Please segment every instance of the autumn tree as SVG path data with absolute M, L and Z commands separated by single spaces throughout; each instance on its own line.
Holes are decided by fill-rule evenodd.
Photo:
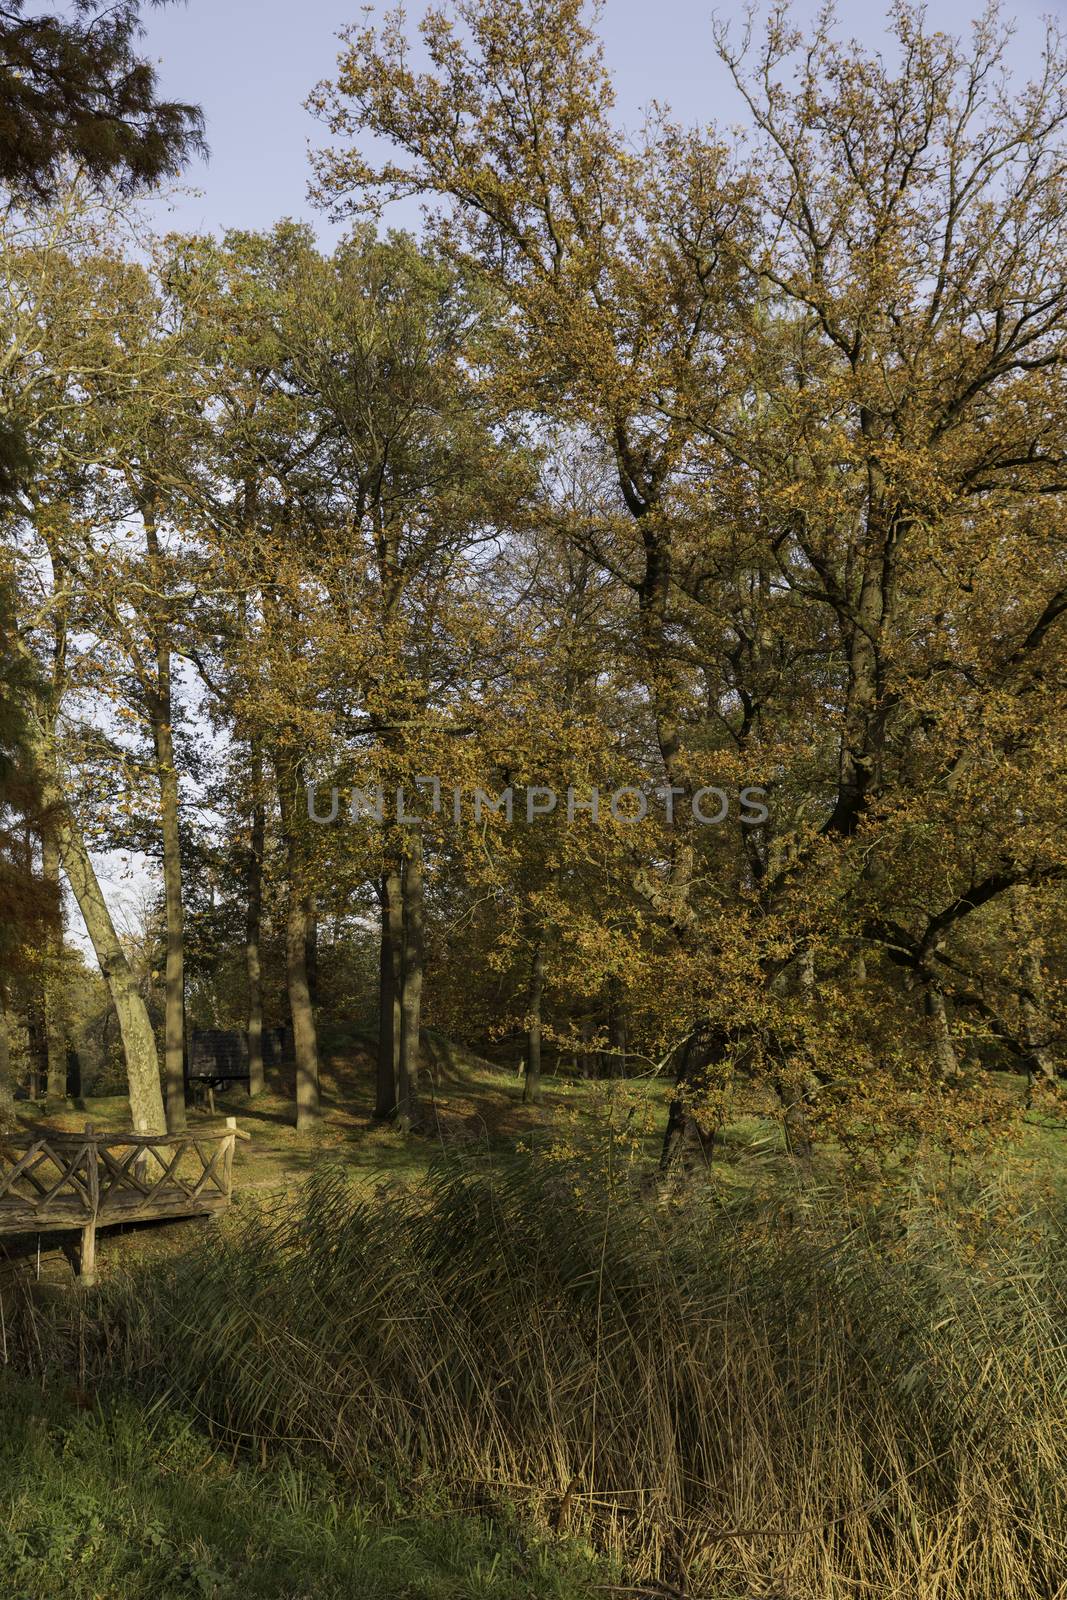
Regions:
M 200 413 L 204 400 L 195 348 L 186 337 L 182 319 L 190 314 L 167 289 L 159 262 L 145 266 L 111 252 L 84 259 L 79 268 L 84 304 L 91 309 L 95 339 L 106 346 L 107 356 L 81 379 L 86 399 L 78 421 L 67 419 L 63 448 L 79 464 L 79 528 L 93 531 L 65 549 L 65 557 L 78 572 L 83 621 L 100 635 L 96 671 L 101 685 L 107 678 L 116 714 L 148 737 L 158 801 L 143 847 L 161 859 L 166 923 L 164 1075 L 168 1128 L 173 1132 L 184 1129 L 184 932 L 180 787 L 175 729 L 181 706 L 176 684 L 185 632 L 180 622 L 196 592 L 200 561 L 189 530 L 188 485 L 201 434 Z
M 27 15 L 26 0 L 10 0 L 0 8 L 0 98 L 3 108 L 0 142 L 0 183 L 16 206 L 38 207 L 57 201 L 73 171 L 95 185 L 116 184 L 126 193 L 154 185 L 164 177 L 175 175 L 191 155 L 205 152 L 202 112 L 196 106 L 160 99 L 155 66 L 137 53 L 141 8 L 139 0 L 103 5 L 94 0 L 76 0 L 66 15 L 52 11 Z M 0 423 L 0 493 L 7 492 L 30 471 L 28 441 L 8 420 Z
M 215 283 L 214 309 L 204 325 L 219 403 L 213 472 L 222 463 L 233 492 L 217 498 L 211 516 L 221 563 L 244 595 L 244 626 L 233 636 L 237 720 L 273 762 L 292 881 L 290 947 L 294 1016 L 311 1017 L 306 975 L 299 975 L 326 864 L 335 858 L 308 812 L 307 784 L 315 777 L 380 787 L 391 797 L 383 830 L 370 846 L 382 904 L 381 1018 L 378 1113 L 415 1118 L 420 1027 L 422 835 L 395 810 L 398 785 L 413 797 L 427 758 L 427 729 L 450 722 L 477 630 L 475 561 L 484 565 L 525 490 L 514 451 L 492 437 L 493 412 L 470 358 L 489 310 L 445 264 L 400 235 L 380 241 L 361 229 L 325 259 L 303 231 L 282 225 L 270 236 L 232 235 L 221 251 L 203 245 L 187 253 L 180 266 L 191 284 L 207 276 Z
M 165 1125 L 153 1028 L 102 892 L 87 841 L 96 826 L 94 784 L 81 810 L 68 780 L 67 762 L 85 748 L 77 698 L 98 689 L 92 654 L 78 628 L 93 567 L 92 479 L 99 464 L 86 414 L 88 377 L 124 366 L 87 292 L 86 262 L 108 255 L 102 239 L 115 220 L 112 213 L 94 211 L 72 193 L 62 207 L 36 222 L 13 221 L 3 254 L 9 358 L 4 375 L 3 405 L 30 438 L 37 464 L 33 484 L 21 487 L 7 508 L 6 531 L 18 572 L 16 648 L 40 685 L 26 722 L 26 741 L 39 791 L 45 831 L 78 902 L 119 1017 L 135 1125 L 145 1131 L 163 1131 Z M 113 686 L 104 685 L 104 699 L 113 699 Z
M 957 942 L 967 921 L 1022 884 L 1038 892 L 1063 872 L 1063 839 L 1054 817 L 1063 717 L 1058 628 L 1065 607 L 1060 520 L 1064 285 L 1064 52 L 1051 31 L 1038 81 L 1014 94 L 1003 79 L 1005 32 L 990 12 L 966 46 L 927 29 L 914 7 L 893 10 L 899 66 L 838 43 L 829 16 L 806 45 L 782 8 L 772 12 L 763 41 L 716 36 L 748 108 L 749 136 L 738 147 L 654 115 L 636 151 L 614 127 L 603 59 L 580 0 L 525 7 L 508 0 L 430 12 L 420 27 L 428 70 L 412 70 L 401 17 L 348 30 L 336 78 L 312 99 L 337 140 L 371 131 L 397 153 L 376 166 L 343 142 L 318 157 L 319 195 L 339 214 L 398 195 L 444 196 L 452 205 L 433 224 L 438 243 L 509 305 L 514 339 L 495 376 L 515 414 L 574 427 L 615 475 L 615 498 L 570 531 L 633 596 L 636 644 L 664 782 L 685 795 L 707 765 L 768 785 L 775 811 L 763 830 L 697 837 L 680 805 L 664 871 L 645 874 L 681 1007 L 669 1149 L 734 1072 L 759 1073 L 778 1086 L 793 1146 L 806 1151 L 809 1104 L 857 1096 L 879 1066 L 864 1019 L 907 1003 L 899 974 L 918 986 L 935 1060 L 949 1064 Z M 725 872 L 725 903 L 707 888 Z

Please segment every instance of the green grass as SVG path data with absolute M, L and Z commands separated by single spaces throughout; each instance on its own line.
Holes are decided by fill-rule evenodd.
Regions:
M 0 1374 L 0 1591 L 7 1600 L 333 1600 L 573 1600 L 591 1593 L 593 1562 L 575 1550 L 524 1541 L 515 1528 L 422 1506 L 421 1514 L 373 1514 L 319 1467 L 277 1456 L 262 1471 L 218 1451 L 189 1420 L 169 1407 L 143 1411 L 131 1400 L 99 1401 L 84 1411 L 85 1397 L 62 1387 L 49 1393 L 7 1372 Z

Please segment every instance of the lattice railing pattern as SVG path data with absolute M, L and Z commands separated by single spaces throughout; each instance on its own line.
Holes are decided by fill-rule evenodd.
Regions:
M 98 1162 L 96 1146 L 90 1138 L 82 1136 L 58 1143 L 42 1137 L 26 1141 L 0 1139 L 0 1201 L 19 1202 L 44 1211 L 60 1198 L 70 1201 L 89 1218 L 98 1211 Z
M 185 1134 L 155 1136 L 96 1132 L 90 1127 L 80 1134 L 34 1128 L 24 1137 L 0 1137 L 0 1227 L 4 1211 L 31 1209 L 42 1214 L 61 1210 L 105 1221 L 109 1214 L 121 1215 L 133 1210 L 149 1212 L 228 1201 L 232 1190 L 232 1162 L 236 1138 L 248 1138 L 237 1130 L 235 1119 L 228 1119 L 224 1129 L 199 1129 Z
M 0 1232 L 80 1228 L 82 1241 L 74 1256 L 83 1284 L 95 1283 L 96 1228 L 102 1223 L 170 1218 L 213 1212 L 229 1204 L 232 1192 L 232 1163 L 236 1141 L 249 1135 L 237 1129 L 236 1118 L 227 1118 L 223 1129 L 199 1129 L 181 1135 L 97 1134 L 90 1124 L 81 1134 L 31 1127 L 23 1137 L 0 1137 Z

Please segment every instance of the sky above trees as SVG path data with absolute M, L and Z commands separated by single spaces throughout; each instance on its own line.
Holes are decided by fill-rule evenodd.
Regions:
M 149 11 L 146 17 L 146 54 L 159 60 L 162 92 L 203 105 L 212 157 L 191 167 L 186 182 L 203 192 L 151 203 L 158 225 L 193 230 L 231 227 L 266 228 L 282 216 L 310 218 L 324 243 L 333 242 L 342 231 L 312 209 L 306 197 L 308 174 L 307 147 L 325 142 L 322 130 L 303 105 L 314 84 L 333 72 L 339 29 L 361 18 L 358 0 L 249 0 L 189 0 L 187 5 Z M 607 0 L 600 30 L 614 79 L 621 121 L 635 127 L 652 99 L 667 102 L 682 121 L 740 122 L 744 110 L 712 43 L 710 0 Z M 1013 64 L 1024 71 L 1033 66 L 1043 33 L 1042 17 L 1051 14 L 1067 22 L 1064 0 L 1017 0 Z M 847 30 L 872 47 L 885 39 L 885 6 L 848 0 L 838 8 Z M 948 32 L 966 32 L 973 17 L 983 9 L 980 0 L 941 0 L 931 11 L 932 24 Z M 392 208 L 388 219 L 395 225 L 417 228 L 420 214 L 414 202 Z M 817 0 L 797 0 L 794 11 L 802 19 L 817 14 Z M 742 5 L 719 5 L 719 15 L 742 17 Z M 407 7 L 412 22 L 422 14 L 422 4 Z

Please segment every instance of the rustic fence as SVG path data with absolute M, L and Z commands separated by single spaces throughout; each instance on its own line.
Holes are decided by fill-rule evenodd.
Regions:
M 79 1268 L 83 1283 L 94 1283 L 96 1228 L 112 1224 L 210 1214 L 231 1204 L 234 1153 L 237 1140 L 250 1137 L 237 1128 L 236 1118 L 228 1118 L 222 1129 L 199 1129 L 178 1135 L 150 1135 L 96 1132 L 90 1124 L 83 1132 L 65 1132 L 37 1126 L 18 1136 L 0 1136 L 0 1234 L 80 1230 Z

